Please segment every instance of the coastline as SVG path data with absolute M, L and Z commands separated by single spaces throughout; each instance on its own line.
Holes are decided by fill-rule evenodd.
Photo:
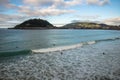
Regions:
M 120 78 L 120 67 L 119 69 L 120 63 L 120 40 L 118 39 L 119 40 L 105 41 L 99 42 L 95 44 L 91 45 L 86 45 L 82 47 L 78 47 L 73 49 L 65 50 L 62 51 L 62 55 L 59 51 L 51 52 L 46 52 L 46 54 L 38 54 L 22 55 L 3 58 L 0 59 L 0 79 L 6 79 L 4 80 L 13 79 L 11 80 L 15 79 L 22 80 L 20 79 L 27 80 L 33 80 L 37 79 L 39 80 L 44 79 L 59 80 L 63 79 L 61 80 L 119 80 Z
M 5 29 L 18 30 L 55 30 L 53 29 L 58 30 L 56 29 L 60 30 L 64 30 L 64 29 L 68 30 L 72 29 L 70 30 L 74 29 L 72 30 L 118 30 L 119 32 L 120 29 L 105 29 L 93 28 L 61 28 L 58 27 L 54 28 L 7 28 Z

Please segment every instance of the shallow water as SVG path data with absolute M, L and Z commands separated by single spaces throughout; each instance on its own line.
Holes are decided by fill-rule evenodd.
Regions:
M 21 55 L 12 56 L 4 57 L 0 57 L 0 80 L 120 80 L 120 31 L 112 30 L 114 31 L 108 30 L 14 30 L 0 29 L 0 52 L 4 51 L 7 55 L 10 54 L 8 53 L 13 54 L 15 50 L 21 50 L 15 53 L 19 54 L 23 53 L 24 54 L 24 49 L 26 53 L 28 52 L 32 54 Z M 69 45 L 81 43 L 82 42 L 88 42 L 86 43 L 88 44 L 84 43 L 86 45 L 73 49 L 65 50 L 61 51 L 49 52 L 42 54 L 33 54 L 28 50 L 30 49 L 34 50 L 35 49 L 39 49 L 58 46 Z M 94 40 L 96 44 L 93 44 Z M 88 41 L 92 41 L 92 44 L 91 42 Z
M 42 54 L 32 54 L 8 57 L 4 58 L 0 58 L 0 79 L 4 79 L 9 80 L 9 79 L 13 80 L 17 79 L 18 80 L 57 80 L 120 80 L 120 40 L 115 40 L 111 41 L 105 41 L 101 42 L 91 45 L 86 45 L 80 48 L 77 48 L 69 50 L 62 51 L 63 54 L 60 53 L 62 52 L 56 51 L 58 52 L 54 52 Z M 104 51 L 104 55 L 103 53 Z
M 20 50 L 24 50 L 39 49 L 52 47 L 68 45 L 78 44 L 78 43 L 90 41 L 101 40 L 107 39 L 120 38 L 120 31 L 114 30 L 78 30 L 70 29 L 72 30 L 64 29 L 60 30 L 59 28 L 59 30 L 55 29 L 47 30 L 20 30 L 4 29 L 0 29 L 0 52 L 7 51 L 7 52 L 12 51 Z

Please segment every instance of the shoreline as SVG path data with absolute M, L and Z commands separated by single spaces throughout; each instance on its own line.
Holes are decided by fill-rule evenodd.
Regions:
M 63 29 L 70 30 L 115 30 L 120 31 L 120 29 L 92 29 L 94 28 L 90 29 L 88 28 L 84 29 L 86 28 L 82 29 L 79 29 L 75 28 L 77 29 L 73 28 L 67 28 L 69 29 L 65 28 L 46 28 L 42 29 L 36 28 L 37 29 L 33 28 L 35 29 L 25 28 L 18 29 L 16 28 L 7 28 L 5 29 L 14 30 L 65 30 Z
M 8 79 L 15 80 L 13 79 L 22 80 L 20 79 L 27 80 L 31 80 L 29 79 L 36 80 L 46 79 L 57 80 L 98 80 L 119 80 L 120 78 L 120 67 L 119 69 L 120 63 L 120 40 L 113 40 L 111 41 L 104 41 L 91 45 L 86 45 L 82 47 L 78 47 L 73 49 L 65 50 L 62 51 L 62 55 L 60 51 L 50 52 L 53 54 L 51 54 L 48 52 L 45 53 L 47 54 L 37 54 L 23 55 L 1 58 L 0 63 L 0 79 L 10 80 Z

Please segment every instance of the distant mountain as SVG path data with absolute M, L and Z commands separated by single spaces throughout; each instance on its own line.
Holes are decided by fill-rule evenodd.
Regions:
M 94 23 L 90 22 L 77 22 L 73 23 L 67 24 L 60 28 L 65 29 L 107 29 L 116 30 L 120 30 L 120 26 L 115 26 L 103 24 Z
M 39 19 L 32 19 L 25 21 L 22 23 L 15 26 L 14 29 L 50 29 L 55 28 L 52 24 L 45 20 Z

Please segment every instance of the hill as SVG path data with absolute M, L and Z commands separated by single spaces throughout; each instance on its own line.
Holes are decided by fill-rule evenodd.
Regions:
M 107 29 L 116 30 L 120 30 L 120 26 L 115 26 L 103 24 L 94 23 L 90 22 L 77 22 L 73 23 L 67 24 L 60 28 L 65 29 Z
M 17 25 L 12 29 L 100 29 L 115 30 L 120 30 L 120 26 L 116 26 L 104 24 L 100 24 L 91 22 L 76 22 L 64 25 L 65 26 L 60 27 L 56 27 L 52 25 L 52 24 L 45 20 L 41 19 L 30 19 L 28 20 L 23 22 L 23 23 Z
M 22 23 L 15 26 L 14 29 L 50 29 L 55 27 L 52 25 L 52 24 L 45 20 L 39 19 L 31 19 L 26 21 L 25 21 Z

